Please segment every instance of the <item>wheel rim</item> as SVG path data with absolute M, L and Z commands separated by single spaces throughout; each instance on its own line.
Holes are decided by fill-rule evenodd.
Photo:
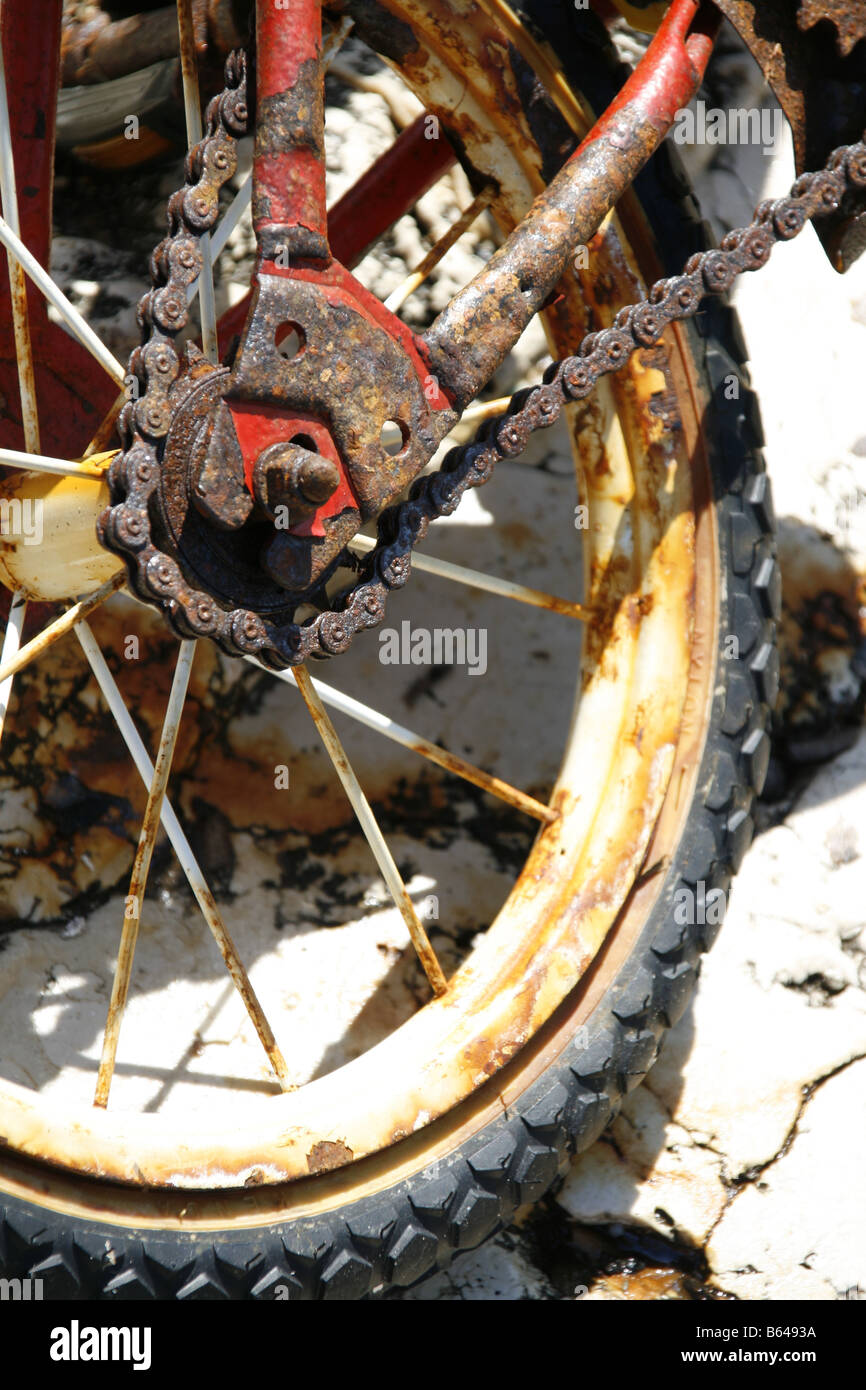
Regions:
M 349 1163 L 379 1152 L 419 1130 L 437 1119 L 450 1114 L 523 1048 L 575 988 L 625 907 L 640 869 L 664 857 L 666 842 L 675 843 L 685 781 L 694 775 L 694 725 L 701 729 L 709 682 L 706 670 L 696 680 L 691 628 L 696 603 L 705 615 L 699 634 L 711 644 L 714 607 L 704 592 L 696 599 L 692 483 L 684 458 L 696 440 L 695 420 L 685 420 L 679 457 L 650 405 L 652 393 L 666 386 L 663 365 L 686 401 L 688 356 L 679 332 L 650 368 L 634 361 L 577 421 L 582 491 L 597 529 L 585 538 L 586 596 L 600 600 L 601 617 L 584 645 L 581 699 L 553 797 L 560 819 L 541 833 L 507 903 L 442 999 L 429 1004 L 386 1040 L 343 1068 L 287 1096 L 269 1097 L 241 1137 L 207 1121 L 178 1126 L 162 1116 L 88 1111 L 56 1105 L 8 1083 L 0 1091 L 0 1128 L 15 1149 L 86 1173 L 154 1186 L 215 1188 L 281 1182 Z M 497 177 L 502 191 L 494 206 L 504 231 L 518 219 L 543 181 L 539 167 L 528 168 L 522 112 L 515 112 L 509 74 L 480 24 L 441 6 L 434 12 L 408 3 L 399 8 L 435 55 L 425 67 L 408 63 L 404 75 L 429 110 L 456 129 L 478 174 Z M 617 223 L 612 222 L 594 250 L 606 299 L 594 306 L 604 322 L 640 292 L 642 281 Z M 575 345 L 586 325 L 577 287 L 548 317 L 557 356 Z M 448 118 L 449 101 L 456 104 L 453 74 L 442 70 L 442 54 L 460 53 L 484 99 L 476 123 L 464 92 L 458 122 Z M 690 669 L 688 751 L 685 757 L 681 723 Z M 635 515 L 633 550 L 621 540 L 626 512 Z M 664 799 L 674 767 L 679 791 L 674 806 Z M 605 432 L 612 439 L 603 458 L 592 440 Z M 503 150 L 502 126 L 514 140 L 509 158 Z M 369 1106 L 387 1084 L 388 1104 Z M 524 54 L 545 65 L 524 36 Z M 499 127 L 500 143 L 490 141 L 490 123 Z M 631 509 L 622 504 L 632 487 L 636 501 Z M 593 300 L 588 275 L 583 290 Z

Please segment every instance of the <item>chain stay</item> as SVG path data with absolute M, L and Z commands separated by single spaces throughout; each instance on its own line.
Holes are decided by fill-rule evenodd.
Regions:
M 499 459 L 520 455 L 533 431 L 553 425 L 566 403 L 588 397 L 600 377 L 621 370 L 635 350 L 655 345 L 668 324 L 694 316 L 706 296 L 726 292 L 739 275 L 765 265 L 776 242 L 794 238 L 810 219 L 834 212 L 849 189 L 866 190 L 866 143 L 837 148 L 823 170 L 799 177 L 789 196 L 760 204 L 749 227 L 728 232 L 718 248 L 692 256 L 681 275 L 655 282 L 645 302 L 620 309 L 610 328 L 586 335 L 577 354 L 549 366 L 541 384 L 516 394 L 506 412 L 483 425 L 472 441 L 449 451 L 438 472 L 415 480 L 406 502 L 387 508 L 378 519 L 378 543 L 360 565 L 361 580 L 337 596 L 334 606 L 301 625 L 265 619 L 249 609 L 222 610 L 211 597 L 191 586 L 174 559 L 157 548 L 150 531 L 150 499 L 159 487 L 160 453 L 171 422 L 171 389 L 182 369 L 174 339 L 187 323 L 187 289 L 203 268 L 198 239 L 213 226 L 219 212 L 219 191 L 237 169 L 236 140 L 247 132 L 246 55 L 236 50 L 226 64 L 226 88 L 208 107 L 206 136 L 187 156 L 185 185 L 169 201 L 169 234 L 151 257 L 153 288 L 142 297 L 138 313 L 144 341 L 131 355 L 129 372 L 144 388 L 138 400 L 126 403 L 119 422 L 124 452 L 116 457 L 108 474 L 113 503 L 99 518 L 100 541 L 126 561 L 133 589 L 146 601 L 159 604 L 183 637 L 208 636 L 231 655 L 255 654 L 275 669 L 345 652 L 358 632 L 382 622 L 389 591 L 404 586 L 411 572 L 411 552 L 434 520 L 453 513 L 465 492 L 488 481 Z M 212 371 L 195 348 L 186 349 L 191 375 Z

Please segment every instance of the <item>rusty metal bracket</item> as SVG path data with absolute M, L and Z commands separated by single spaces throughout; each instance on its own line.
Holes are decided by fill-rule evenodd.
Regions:
M 447 394 L 461 411 L 478 394 L 555 288 L 577 244 L 587 241 L 668 133 L 678 112 L 697 92 L 711 52 L 720 17 L 711 4 L 696 0 L 674 0 L 649 48 L 615 100 L 484 269 L 444 309 L 424 337 L 432 367 Z

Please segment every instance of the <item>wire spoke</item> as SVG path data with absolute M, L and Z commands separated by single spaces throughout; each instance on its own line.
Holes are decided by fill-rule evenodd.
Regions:
M 19 648 L 27 604 L 24 594 L 18 590 L 11 596 L 10 607 L 2 648 L 0 652 L 0 737 L 1 739 L 10 700 L 15 670 L 14 661 Z
M 354 19 L 347 15 L 343 15 L 338 22 L 325 22 L 325 30 L 322 43 L 322 62 L 326 67 L 330 67 L 346 39 L 354 26 Z
M 41 449 L 26 287 L 23 269 L 18 259 L 8 253 L 7 258 L 14 335 L 22 414 L 22 423 L 26 448 L 37 453 Z M 0 204 L 2 215 L 15 235 L 20 237 L 17 194 L 3 52 L 0 44 Z
M 478 402 L 468 407 L 463 413 L 451 433 L 452 434 L 462 426 L 472 426 L 505 412 L 511 402 L 511 396 L 506 396 L 483 402 Z
M 226 966 L 283 1090 L 292 1090 L 285 1061 L 250 981 L 179 821 L 168 799 L 163 798 L 160 819 L 206 921 L 216 941 Z M 75 624 L 75 630 L 95 677 L 146 788 L 150 790 L 154 780 L 155 769 L 92 632 L 84 619 Z
M 392 293 L 384 302 L 387 309 L 396 313 L 405 301 L 428 277 L 435 267 L 484 210 L 490 205 L 494 191 L 491 185 L 480 192 L 462 215 L 454 222 L 424 257 L 420 263 Z
M 76 623 L 93 611 L 124 585 L 127 572 L 122 567 L 114 576 L 90 595 L 80 600 L 53 621 L 36 636 L 7 658 L 5 652 L 0 663 L 0 684 L 26 666 L 54 643 L 72 630 Z
M 546 823 L 552 823 L 558 819 L 557 813 L 551 808 L 499 778 L 488 773 L 393 720 L 388 716 L 323 682 L 309 677 L 314 689 L 324 704 L 329 705 L 360 723 L 433 762 L 445 770 L 455 774 L 531 816 Z M 251 664 L 288 684 L 298 686 L 292 669 L 278 671 L 265 667 L 252 656 L 243 658 Z
M 246 176 L 213 234 L 211 248 L 214 261 L 222 254 L 231 236 L 251 202 L 252 182 L 251 170 Z M 190 301 L 199 293 L 200 277 L 197 277 L 188 288 L 188 297 Z
M 189 151 L 202 140 L 203 133 L 192 7 L 192 0 L 177 0 L 177 10 L 187 141 Z M 216 314 L 213 274 L 213 259 L 210 234 L 205 231 L 199 239 L 199 248 L 202 260 L 199 289 L 202 345 L 205 356 L 215 364 L 218 360 Z
M 500 397 L 489 401 L 480 402 L 468 407 L 441 444 L 440 448 L 446 446 L 449 441 L 460 440 L 468 436 L 474 426 L 490 418 L 504 414 L 511 401 L 511 397 Z M 383 443 L 387 445 L 398 444 L 402 437 L 400 431 L 395 427 L 386 427 L 383 433 Z M 438 465 L 431 462 L 423 471 L 425 473 L 437 471 Z
M 413 945 L 435 995 L 441 995 L 447 990 L 447 984 L 441 967 L 403 882 L 399 871 L 322 701 L 305 667 L 301 665 L 293 669 L 295 680 L 363 831 L 395 904 L 406 923 Z
M 152 855 L 160 822 L 160 817 L 188 686 L 196 645 L 195 641 L 185 641 L 181 644 L 166 711 L 152 780 L 126 899 L 121 937 L 103 1043 L 94 1101 L 97 1107 L 106 1108 L 114 1072 L 120 1029 L 128 997 L 134 955 Z
M 79 342 L 92 354 L 109 376 L 120 385 L 124 380 L 124 371 L 121 365 L 44 268 L 31 253 L 4 217 L 0 217 L 0 238 L 9 256 L 17 260 L 37 287 L 58 312 Z
M 106 413 L 97 430 L 84 452 L 82 459 L 86 460 L 108 449 L 114 435 L 114 428 L 121 412 L 129 397 L 125 386 Z M 112 455 L 118 450 L 114 449 Z
M 591 609 L 574 601 L 551 595 L 545 592 L 427 555 L 412 551 L 412 565 L 414 569 L 504 597 L 585 621 L 589 621 L 593 615 Z M 350 543 L 350 548 L 366 554 L 378 543 L 372 538 L 357 534 Z
M 77 476 L 100 479 L 105 475 L 106 465 L 89 460 L 80 462 L 61 459 L 0 447 L 0 465 L 31 470 L 65 476 Z

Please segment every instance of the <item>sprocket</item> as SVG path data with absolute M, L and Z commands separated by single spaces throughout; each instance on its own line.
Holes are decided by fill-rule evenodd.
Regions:
M 800 6 L 797 16 L 798 27 L 804 31 L 813 28 L 820 20 L 828 19 L 836 28 L 836 41 L 838 49 L 843 57 L 847 56 L 858 42 L 866 39 L 866 7 L 857 0 L 800 0 Z

